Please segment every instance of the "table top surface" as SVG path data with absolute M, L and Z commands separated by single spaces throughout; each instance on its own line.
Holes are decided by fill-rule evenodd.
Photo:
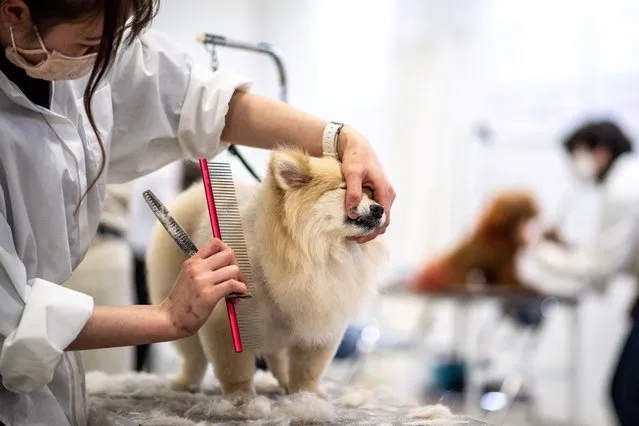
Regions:
M 474 287 L 470 286 L 468 287 L 460 287 L 434 291 L 427 291 L 416 293 L 411 293 L 412 295 L 432 298 L 453 299 L 465 301 L 473 299 L 484 299 L 519 300 L 542 301 L 546 300 L 569 306 L 574 306 L 579 305 L 579 296 L 543 294 L 531 291 L 525 288 L 509 288 L 501 286 L 480 286 Z M 406 291 L 404 284 L 400 282 L 387 287 L 380 292 L 384 293 L 396 293 Z

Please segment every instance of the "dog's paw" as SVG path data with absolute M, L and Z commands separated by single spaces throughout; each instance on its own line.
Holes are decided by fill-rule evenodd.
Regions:
M 175 391 L 181 392 L 198 393 L 201 389 L 200 385 L 196 384 L 190 384 L 184 383 L 178 380 L 174 380 L 171 384 L 171 389 Z
M 223 395 L 224 399 L 228 401 L 236 407 L 239 407 L 249 403 L 257 398 L 258 398 L 258 394 L 254 390 L 250 391 L 240 390 L 242 391 L 225 392 Z
M 223 394 L 224 396 L 234 400 L 251 399 L 257 396 L 255 388 L 251 382 L 242 383 L 228 384 L 225 386 L 223 386 Z
M 328 400 L 329 398 L 328 394 L 320 389 L 315 385 L 302 385 L 300 386 L 296 386 L 293 388 L 288 387 L 287 391 L 287 395 L 293 395 L 303 393 L 309 393 L 323 399 Z
M 280 390 L 285 394 L 289 394 L 289 390 L 290 388 L 288 380 L 284 381 L 285 380 L 278 380 L 278 382 L 279 390 Z

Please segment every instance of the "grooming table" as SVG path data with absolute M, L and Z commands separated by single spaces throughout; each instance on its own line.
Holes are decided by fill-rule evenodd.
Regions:
M 114 376 L 93 372 L 87 374 L 87 390 L 89 401 L 89 426 L 172 425 L 180 426 L 239 425 L 310 425 L 314 424 L 351 425 L 414 425 L 479 426 L 488 424 L 461 416 L 450 415 L 446 408 L 441 406 L 418 406 L 407 400 L 403 400 L 389 389 L 379 388 L 370 390 L 348 388 L 332 383 L 324 383 L 323 389 L 327 395 L 326 400 L 310 394 L 285 396 L 280 393 L 271 374 L 257 371 L 255 383 L 258 397 L 251 400 L 228 399 L 221 396 L 219 386 L 209 377 L 200 393 L 177 392 L 170 388 L 170 377 L 139 373 L 132 373 Z
M 456 342 L 462 341 L 465 345 L 468 339 L 466 334 L 469 308 L 474 302 L 490 300 L 508 303 L 512 302 L 535 301 L 543 306 L 562 306 L 568 309 L 570 317 L 570 326 L 566 329 L 567 336 L 568 350 L 570 354 L 570 364 L 568 368 L 569 382 L 567 393 L 570 408 L 569 417 L 571 424 L 580 424 L 579 411 L 579 405 L 581 390 L 579 380 L 580 350 L 580 333 L 579 298 L 575 296 L 555 295 L 545 295 L 521 289 L 512 289 L 494 286 L 484 286 L 473 288 L 456 290 L 415 293 L 406 292 L 405 285 L 401 280 L 385 288 L 381 293 L 388 294 L 412 295 L 429 299 L 450 300 L 454 302 L 462 308 L 455 317 L 454 334 Z M 466 410 L 470 410 L 473 403 L 473 398 L 478 396 L 478 389 L 469 389 L 466 393 L 466 400 L 465 404 Z

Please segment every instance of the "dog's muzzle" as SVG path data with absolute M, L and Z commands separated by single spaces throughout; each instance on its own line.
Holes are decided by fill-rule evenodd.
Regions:
M 354 219 L 347 217 L 347 222 L 351 224 L 355 225 L 366 230 L 370 230 L 374 229 L 378 227 L 383 223 L 384 213 L 384 209 L 381 205 L 377 204 L 371 204 L 368 213 L 361 215 Z

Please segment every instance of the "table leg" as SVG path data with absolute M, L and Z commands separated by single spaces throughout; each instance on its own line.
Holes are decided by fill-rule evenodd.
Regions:
M 580 394 L 580 382 L 579 378 L 580 372 L 581 362 L 580 317 L 579 305 L 570 308 L 571 310 L 571 326 L 566 329 L 571 330 L 571 336 L 569 336 L 571 356 L 570 373 L 569 391 L 570 417 L 571 424 L 576 425 L 580 424 L 579 412 Z

